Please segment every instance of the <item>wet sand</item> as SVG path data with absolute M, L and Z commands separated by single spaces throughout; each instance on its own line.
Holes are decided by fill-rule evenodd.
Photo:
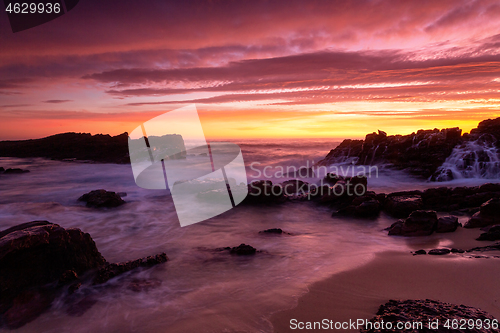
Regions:
M 342 322 L 352 320 L 373 318 L 380 305 L 391 299 L 430 299 L 457 304 L 462 304 L 479 308 L 488 312 L 496 318 L 500 318 L 500 290 L 498 284 L 500 273 L 500 258 L 468 258 L 471 254 L 453 254 L 442 256 L 421 255 L 414 257 L 411 253 L 391 252 L 383 252 L 377 254 L 373 261 L 354 270 L 342 272 L 312 285 L 308 293 L 299 298 L 298 304 L 295 308 L 274 314 L 270 319 L 276 333 L 301 331 L 290 329 L 290 319 L 305 322 L 320 321 L 324 319 Z M 495 242 L 480 242 L 473 240 L 481 232 L 477 230 L 467 230 L 459 228 L 457 232 L 450 234 L 443 234 L 450 246 L 467 249 L 476 246 L 485 246 Z M 483 255 L 500 255 L 500 252 L 490 252 Z M 358 332 L 358 330 L 342 330 L 346 332 Z M 402 241 L 415 242 L 414 238 Z M 432 248 L 423 246 L 421 248 L 428 250 Z

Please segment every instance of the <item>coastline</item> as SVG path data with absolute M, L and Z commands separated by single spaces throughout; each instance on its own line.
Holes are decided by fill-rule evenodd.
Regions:
M 319 330 L 295 330 L 290 328 L 290 320 L 295 319 L 299 322 L 313 322 L 325 319 L 341 322 L 359 319 L 371 319 L 376 313 L 379 307 L 391 299 L 429 299 L 456 304 L 462 304 L 478 308 L 491 314 L 496 318 L 500 318 L 500 291 L 497 287 L 500 267 L 498 258 L 472 258 L 462 255 L 432 256 L 430 255 L 414 256 L 410 253 L 391 251 L 376 253 L 375 258 L 368 263 L 355 269 L 341 272 L 313 284 L 309 288 L 309 292 L 301 296 L 294 308 L 275 313 L 270 318 L 275 333 L 302 331 L 314 332 Z M 474 244 L 487 245 L 491 242 L 471 241 L 471 236 L 479 230 L 461 230 L 462 232 L 445 237 L 451 241 L 450 245 L 458 248 L 461 244 L 465 249 Z M 350 329 L 342 332 L 360 332 L 356 329 Z

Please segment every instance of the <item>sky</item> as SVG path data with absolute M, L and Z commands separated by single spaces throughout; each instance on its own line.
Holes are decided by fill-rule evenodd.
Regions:
M 390 134 L 407 134 L 421 129 L 460 127 L 467 133 L 481 120 L 500 116 L 500 1 L 422 0 L 420 1 L 296 1 L 292 0 L 262 1 L 179 1 L 82 0 L 74 9 L 53 21 L 28 30 L 12 33 L 5 11 L 0 13 L 0 140 L 37 138 L 64 132 L 104 133 L 114 135 L 131 131 L 144 122 L 167 111 L 194 104 L 198 110 L 205 134 L 209 139 L 246 138 L 363 138 L 366 134 L 380 129 Z

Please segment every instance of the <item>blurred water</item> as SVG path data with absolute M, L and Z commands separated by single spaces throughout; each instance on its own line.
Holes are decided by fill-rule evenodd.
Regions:
M 168 192 L 164 190 L 145 190 L 135 186 L 130 165 L 78 163 L 33 159 L 0 158 L 0 166 L 27 168 L 31 173 L 16 175 L 0 175 L 0 229 L 33 220 L 47 220 L 65 227 L 76 227 L 91 234 L 102 254 L 110 262 L 123 261 L 165 252 L 171 260 L 164 265 L 111 280 L 103 290 L 99 289 L 98 302 L 81 316 L 69 316 L 58 301 L 49 312 L 17 331 L 22 332 L 271 332 L 272 328 L 267 319 L 274 312 L 292 307 L 300 295 L 306 292 L 309 284 L 341 271 L 366 263 L 376 252 L 388 250 L 409 250 L 412 245 L 397 238 L 388 237 L 382 230 L 395 220 L 384 215 L 375 220 L 340 219 L 331 217 L 331 209 L 308 202 L 297 202 L 269 207 L 241 206 L 204 222 L 181 228 Z M 316 161 L 325 156 L 335 143 L 316 141 L 267 143 L 263 141 L 240 143 L 246 164 L 259 161 L 262 166 L 299 165 L 307 160 Z M 369 179 L 369 189 L 388 192 L 397 190 L 431 187 L 436 185 L 409 177 L 403 173 L 382 168 L 378 178 Z M 76 199 L 84 193 L 100 188 L 127 193 L 125 205 L 114 209 L 100 210 L 87 208 Z M 249 244 L 263 251 L 252 257 L 238 257 L 212 250 L 219 247 L 236 246 L 241 243 Z M 148 291 L 134 292 L 126 288 L 127 282 L 137 277 L 160 280 L 162 285 Z M 293 235 L 265 236 L 257 232 L 270 228 L 281 228 Z

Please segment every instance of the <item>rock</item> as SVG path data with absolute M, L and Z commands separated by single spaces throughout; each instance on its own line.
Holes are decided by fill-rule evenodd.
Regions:
M 248 184 L 248 194 L 244 201 L 244 202 L 249 203 L 256 203 L 260 204 L 264 203 L 269 204 L 280 203 L 286 201 L 283 188 L 279 185 L 273 185 L 272 181 L 266 180 L 257 180 L 259 181 L 254 181 Z
M 104 163 L 130 163 L 128 144 L 128 134 L 124 133 L 113 137 L 101 134 L 93 135 L 86 133 L 63 133 L 40 139 L 17 141 L 0 141 L 0 157 L 41 157 L 59 160 L 71 159 L 92 161 Z
M 345 180 L 345 178 L 341 176 L 334 173 L 327 173 L 323 179 L 323 184 L 327 184 L 332 186 L 336 184 L 338 180 Z
M 318 166 L 327 166 L 336 163 L 341 163 L 353 160 L 359 160 L 359 155 L 363 149 L 363 140 L 356 140 L 346 139 L 339 145 L 328 153 L 325 158 L 317 163 Z
M 462 249 L 453 248 L 449 251 L 451 251 L 451 253 L 462 253 L 466 252 Z
M 442 217 L 438 219 L 438 221 L 436 231 L 438 233 L 440 233 L 455 232 L 459 225 L 458 218 L 454 216 L 445 216 L 447 217 Z
M 432 211 L 428 211 L 418 210 L 411 213 L 409 217 L 403 221 L 404 220 L 399 220 L 392 225 L 386 230 L 389 230 L 389 235 L 410 236 L 427 236 L 433 233 L 437 226 L 438 220 L 436 212 Z
M 82 274 L 105 263 L 104 259 L 97 249 L 94 242 L 88 233 L 84 233 L 78 229 L 65 229 L 56 224 L 45 221 L 34 221 L 15 226 L 0 232 L 0 265 L 2 272 L 0 276 L 0 309 L 6 309 L 0 312 L 0 322 L 4 321 L 8 327 L 19 327 L 35 318 L 47 308 L 53 297 L 53 292 L 40 289 L 44 285 L 64 278 L 64 274 L 68 271 L 72 271 L 76 274 Z
M 357 197 L 348 205 L 340 209 L 332 214 L 333 218 L 338 215 L 343 216 L 349 216 L 365 218 L 373 218 L 377 217 L 380 211 L 380 205 L 377 200 L 370 196 L 364 196 L 360 197 Z
M 420 195 L 413 195 L 410 194 L 406 195 L 388 195 L 385 201 L 384 210 L 390 215 L 394 217 L 401 218 L 407 217 L 414 211 L 422 209 L 423 207 L 422 199 Z
M 127 193 L 125 192 L 117 192 L 117 195 L 121 197 L 126 197 L 127 195 Z
M 3 167 L 0 167 L 0 173 L 3 173 L 5 170 Z
M 445 255 L 450 253 L 452 251 L 449 249 L 444 248 L 440 249 L 433 249 L 428 252 L 429 255 Z
M 428 253 L 423 249 L 421 249 L 416 251 L 415 250 L 414 255 L 424 255 Z
M 500 225 L 494 225 L 496 226 L 492 226 L 487 232 L 481 234 L 476 240 L 480 240 L 480 241 L 484 240 L 489 241 L 493 241 L 500 240 Z
M 297 193 L 302 194 L 307 194 L 309 191 L 309 184 L 306 182 L 299 180 L 295 179 L 293 180 L 289 180 L 285 181 L 280 184 L 282 188 L 285 195 L 287 196 L 291 196 L 297 194 Z
M 92 284 L 100 284 L 104 283 L 113 278 L 124 273 L 140 267 L 148 268 L 168 261 L 169 259 L 165 253 L 161 253 L 154 256 L 150 256 L 143 258 L 120 263 L 113 263 L 111 264 L 107 263 L 98 269 Z
M 108 208 L 117 207 L 124 204 L 125 202 L 119 195 L 114 192 L 107 191 L 102 189 L 98 190 L 95 190 L 85 194 L 80 197 L 78 201 L 86 202 L 86 207 L 99 208 L 105 207 Z
M 482 310 L 464 305 L 456 305 L 427 299 L 425 300 L 390 300 L 386 303 L 380 306 L 375 316 L 369 321 L 372 323 L 386 323 L 407 322 L 413 323 L 420 322 L 424 325 L 422 328 L 411 330 L 411 332 L 428 332 L 455 333 L 466 332 L 459 328 L 455 329 L 448 329 L 443 326 L 446 321 L 461 323 L 470 320 L 480 320 L 483 324 L 487 318 L 491 322 L 496 319 L 493 316 Z M 396 331 L 394 326 L 392 330 L 376 329 L 375 324 L 370 327 L 365 326 L 360 332 L 364 333 L 368 333 Z M 479 328 L 477 329 L 466 329 L 467 332 L 479 332 L 484 333 L 497 332 L 497 329 L 492 329 Z M 439 320 L 439 328 L 435 329 L 427 324 Z
M 279 228 L 271 228 L 273 229 L 268 229 L 261 231 L 259 231 L 259 234 L 283 234 L 287 232 L 283 232 L 283 230 Z
M 253 255 L 256 253 L 256 249 L 249 245 L 243 244 L 243 243 L 239 245 L 239 246 L 231 248 L 230 252 L 231 254 L 240 255 Z
M 31 171 L 18 168 L 8 168 L 2 173 L 5 174 L 19 174 L 28 173 Z
M 492 198 L 486 202 L 481 205 L 480 211 L 474 214 L 471 218 L 464 226 L 466 228 L 474 228 L 483 227 L 495 224 L 500 223 L 500 215 L 497 213 L 500 212 L 500 198 Z
M 72 294 L 81 286 L 80 277 L 84 276 L 93 280 L 95 284 L 104 282 L 122 273 L 138 267 L 149 267 L 168 260 L 164 253 L 153 257 L 149 257 L 124 263 L 108 264 L 99 251 L 89 234 L 75 228 L 65 229 L 58 225 L 45 221 L 33 221 L 8 228 L 0 232 L 0 328 L 3 324 L 8 328 L 17 328 L 36 318 L 47 309 L 63 287 L 67 287 L 68 294 Z

